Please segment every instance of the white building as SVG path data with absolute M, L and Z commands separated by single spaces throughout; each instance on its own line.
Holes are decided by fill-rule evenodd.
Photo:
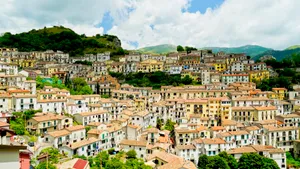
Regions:
M 99 111 L 91 112 L 87 112 L 79 113 L 74 115 L 76 120 L 85 126 L 92 122 L 97 122 L 106 123 L 110 121 L 110 114 L 105 110 L 101 110 Z
M 62 146 L 60 149 L 61 152 L 66 152 L 69 158 L 75 155 L 84 156 L 92 156 L 99 152 L 99 145 L 101 144 L 99 139 L 93 138 L 89 138 L 75 143 L 70 143 L 72 144 Z
M 130 150 L 135 150 L 137 154 L 137 158 L 140 158 L 145 159 L 146 155 L 146 148 L 147 142 L 143 141 L 129 140 L 125 140 L 125 139 L 121 141 L 119 145 L 120 145 L 120 149 L 126 151 L 124 152 L 128 152 Z

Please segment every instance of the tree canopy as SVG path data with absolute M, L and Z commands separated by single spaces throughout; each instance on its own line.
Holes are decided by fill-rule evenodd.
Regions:
M 166 86 L 170 85 L 177 86 L 185 84 L 185 85 L 192 84 L 193 80 L 188 76 L 181 78 L 181 75 L 171 75 L 165 72 L 157 71 L 158 72 L 146 73 L 140 73 L 142 72 L 134 73 L 130 73 L 126 75 L 120 73 L 116 73 L 110 72 L 111 77 L 116 77 L 119 81 L 123 81 L 128 84 L 139 87 L 153 87 L 154 89 L 158 89 L 162 86 Z
M 241 169 L 251 169 L 255 168 L 260 169 L 279 169 L 278 165 L 277 164 L 274 160 L 267 158 L 256 153 L 244 153 L 240 158 L 238 164 L 238 168 Z
M 180 45 L 177 46 L 177 51 L 180 52 L 184 51 L 184 48 Z
M 83 78 L 79 78 L 69 79 L 68 76 L 65 80 L 65 83 L 63 84 L 60 79 L 59 79 L 55 76 L 49 79 L 46 79 L 46 80 L 38 76 L 36 79 L 37 89 L 41 89 L 45 86 L 50 86 L 61 89 L 65 89 L 70 91 L 71 95 L 78 95 L 93 94 L 93 92 L 89 85 L 87 83 Z
M 97 35 L 92 37 L 88 37 L 84 35 L 79 35 L 70 29 L 59 26 L 54 26 L 54 27 L 37 30 L 33 30 L 26 32 L 14 35 L 8 32 L 3 35 L 0 39 L 0 47 L 10 47 L 17 48 L 21 51 L 29 52 L 30 51 L 41 51 L 52 50 L 57 51 L 57 50 L 65 52 L 70 54 L 70 56 L 81 56 L 86 53 L 96 53 L 110 51 L 112 56 L 119 55 L 123 55 L 128 52 L 122 49 L 121 45 L 121 41 L 116 36 L 110 35 Z
M 200 155 L 198 162 L 198 168 L 201 169 L 255 169 L 279 169 L 278 165 L 277 164 L 273 159 L 267 158 L 256 153 L 244 153 L 240 158 L 238 162 L 237 161 L 233 156 L 229 155 L 225 152 L 222 152 L 215 156 Z

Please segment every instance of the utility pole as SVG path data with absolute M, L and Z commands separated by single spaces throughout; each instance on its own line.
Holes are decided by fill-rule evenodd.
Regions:
M 46 155 L 46 169 L 48 169 L 48 152 Z

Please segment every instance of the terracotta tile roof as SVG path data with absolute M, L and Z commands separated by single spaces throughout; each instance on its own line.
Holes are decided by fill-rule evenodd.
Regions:
M 228 151 L 226 152 L 229 154 L 235 154 L 246 153 L 257 152 L 254 148 L 250 147 L 242 147 L 238 148 L 235 148 Z
M 105 123 L 98 122 L 92 122 L 87 125 L 89 126 L 101 126 L 99 125 L 103 124 Z
M 69 144 L 71 145 L 67 147 L 70 147 L 68 148 L 74 149 L 79 148 L 83 146 L 87 145 L 100 141 L 100 140 L 93 137 L 77 142 Z
M 5 122 L 0 121 L 0 127 L 6 127 L 11 125 Z
M 167 162 L 167 163 L 161 166 L 157 167 L 157 169 L 196 169 L 196 168 L 195 164 L 190 161 L 185 160 L 182 158 L 173 154 L 165 153 L 167 152 L 159 151 L 161 152 L 156 152 L 152 154 L 147 157 L 147 161 L 151 161 L 155 159 L 160 159 L 163 161 Z
M 200 127 L 196 128 L 197 131 L 200 132 L 198 131 L 203 131 L 209 129 L 205 126 L 198 126 Z
M 80 159 L 79 158 L 75 164 L 74 163 L 73 169 L 85 169 L 88 164 L 88 161 Z
M 261 129 L 260 128 L 256 126 L 249 126 L 244 129 L 247 131 L 253 131 Z
M 44 100 L 37 100 L 38 103 L 45 103 L 58 102 L 66 102 L 66 100 L 64 99 L 48 99 Z
M 287 131 L 294 130 L 298 130 L 298 128 L 296 127 L 291 126 L 283 127 L 268 126 L 263 126 L 267 129 L 269 130 L 267 131 L 274 131 L 272 132 L 277 131 Z
M 141 128 L 141 126 L 129 124 L 127 126 L 131 128 L 137 129 Z
M 192 141 L 199 144 L 225 144 L 226 143 L 225 140 L 224 140 L 220 138 L 207 138 L 203 139 L 196 139 Z
M 108 111 L 106 110 L 97 110 L 99 111 L 90 112 L 86 112 L 78 113 L 82 116 L 87 116 L 98 115 L 108 113 Z
M 23 95 L 16 95 L 12 97 L 19 98 L 36 98 L 37 96 L 33 94 L 27 94 Z
M 77 126 L 72 126 L 65 129 L 71 132 L 73 131 L 82 130 L 86 128 L 82 125 L 75 125 Z
M 65 118 L 69 118 L 68 117 L 59 115 L 54 115 L 56 114 L 49 113 L 49 114 L 38 116 L 31 118 L 34 120 L 38 122 L 47 121 L 56 120 L 60 120 Z
M 210 130 L 215 131 L 224 130 L 226 129 L 222 126 L 215 126 L 210 128 L 212 129 Z
M 193 129 L 183 128 L 179 128 L 175 129 L 175 132 L 180 133 L 198 133 L 198 131 Z
M 285 88 L 272 88 L 272 90 L 288 90 Z
M 176 149 L 180 150 L 191 149 L 196 149 L 196 147 L 194 145 L 190 144 L 186 145 L 178 145 L 177 144 Z
M 88 134 L 94 134 L 98 135 L 104 132 L 104 130 L 92 129 L 88 131 Z
M 9 92 L 7 93 L 30 93 L 30 91 L 29 90 L 15 89 L 14 90 L 12 89 L 7 91 Z
M 56 138 L 57 137 L 65 136 L 71 134 L 69 131 L 65 130 L 59 130 L 57 131 L 53 131 L 48 133 L 48 135 L 49 135 Z
M 130 145 L 135 146 L 146 147 L 147 143 L 148 142 L 143 141 L 131 140 L 123 139 L 120 143 L 119 145 Z
M 277 110 L 276 106 L 268 106 L 266 107 L 254 107 L 255 109 L 259 111 L 272 110 Z
M 258 152 L 262 152 L 266 151 L 264 152 L 275 153 L 284 153 L 285 151 L 281 149 L 273 147 L 274 146 L 264 145 L 251 145 L 242 147 L 238 148 L 235 148 L 228 151 L 226 152 L 229 154 L 238 154 L 247 153 L 256 152 L 256 153 Z
M 239 135 L 250 134 L 246 131 L 244 130 L 240 130 L 238 131 L 234 131 L 228 132 L 232 135 Z
M 233 126 L 237 125 L 237 122 L 233 120 L 222 120 L 221 124 L 223 125 L 221 126 L 232 126 L 235 125 Z

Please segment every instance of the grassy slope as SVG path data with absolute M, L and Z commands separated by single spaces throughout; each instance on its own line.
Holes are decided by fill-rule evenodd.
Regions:
M 175 45 L 167 44 L 163 44 L 161 45 L 153 46 L 145 47 L 137 50 L 140 52 L 145 53 L 160 54 L 164 54 L 172 52 L 176 52 L 177 51 L 177 47 Z
M 294 45 L 292 46 L 291 46 L 285 49 L 286 50 L 290 50 L 300 48 L 300 45 Z
M 271 49 L 263 47 L 262 46 L 252 45 L 245 45 L 247 46 L 236 47 L 232 47 L 228 48 L 224 47 L 210 47 L 200 48 L 203 49 L 212 49 L 214 53 L 222 51 L 228 53 L 245 53 L 250 56 L 253 57 L 257 55 L 267 51 Z

